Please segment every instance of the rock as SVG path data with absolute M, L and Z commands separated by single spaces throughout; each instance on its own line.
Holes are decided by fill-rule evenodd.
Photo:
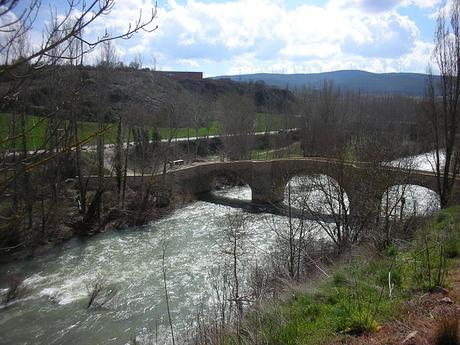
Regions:
M 418 332 L 419 331 L 414 331 L 410 333 L 409 333 L 401 344 L 406 345 L 415 344 L 415 337 L 417 336 Z
M 437 300 L 441 303 L 448 304 L 454 304 L 453 300 L 448 297 L 444 297 L 444 298 Z
M 34 249 L 33 254 L 34 255 L 38 256 L 47 254 L 47 253 L 51 252 L 54 248 L 51 244 L 43 244 L 45 245 L 41 245 Z
M 104 223 L 109 223 L 119 219 L 127 216 L 127 212 L 118 208 L 111 208 L 107 213 L 104 218 Z
M 62 224 L 60 225 L 59 225 L 57 230 L 58 234 L 59 237 L 64 240 L 68 240 L 73 237 L 74 233 L 73 229 L 66 225 Z

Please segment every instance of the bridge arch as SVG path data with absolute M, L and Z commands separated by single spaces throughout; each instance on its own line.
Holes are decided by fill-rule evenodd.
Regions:
M 252 189 L 250 184 L 247 178 L 239 172 L 232 169 L 223 168 L 219 168 L 208 172 L 205 174 L 200 176 L 201 185 L 200 190 L 204 192 L 219 191 L 227 188 L 228 187 L 243 186 L 247 186 L 251 188 L 251 192 L 249 192 L 248 199 L 252 199 L 251 198 Z
M 394 184 L 388 187 L 382 194 L 380 216 L 402 216 L 416 212 L 418 214 L 431 213 L 439 209 L 440 209 L 440 199 L 437 190 L 428 184 L 420 183 L 407 183 Z
M 285 184 L 284 189 L 284 204 L 290 203 L 292 207 L 300 209 L 306 207 L 311 211 L 326 214 L 337 212 L 344 206 L 346 210 L 341 209 L 340 212 L 349 211 L 350 207 L 348 192 L 336 179 L 329 175 L 322 173 L 314 173 L 300 172 L 290 177 Z

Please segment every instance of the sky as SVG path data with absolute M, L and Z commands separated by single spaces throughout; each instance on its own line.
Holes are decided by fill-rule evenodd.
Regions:
M 432 56 L 433 38 L 437 13 L 442 4 L 440 0 L 296 0 L 289 1 L 274 0 L 159 0 L 157 4 L 157 15 L 150 27 L 159 27 L 152 32 L 140 32 L 128 40 L 121 40 L 114 42 L 120 59 L 126 63 L 133 61 L 136 55 L 140 55 L 144 66 L 164 70 L 202 71 L 206 77 L 220 75 L 254 73 L 309 73 L 348 69 L 359 69 L 374 72 L 426 72 Z M 127 29 L 128 23 L 137 20 L 141 9 L 145 18 L 156 4 L 150 0 L 117 0 L 109 14 L 99 19 L 85 34 L 95 36 L 107 30 L 115 34 Z M 58 0 L 43 4 L 36 23 L 46 23 L 50 16 L 50 8 L 62 14 L 66 7 L 67 0 Z M 36 25 L 32 37 L 38 41 L 43 29 Z M 94 59 L 96 52 L 88 60 Z

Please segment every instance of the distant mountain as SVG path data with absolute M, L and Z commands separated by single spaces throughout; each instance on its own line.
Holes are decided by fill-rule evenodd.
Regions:
M 284 74 L 264 73 L 222 76 L 215 77 L 212 79 L 230 79 L 235 81 L 248 82 L 253 82 L 262 81 L 267 84 L 283 88 L 287 87 L 291 89 L 297 87 L 310 86 L 318 89 L 322 84 L 324 80 L 332 80 L 336 86 L 345 89 L 374 94 L 400 94 L 414 96 L 421 96 L 425 93 L 426 74 L 414 73 L 374 73 L 358 70 L 342 70 L 322 73 L 302 74 Z

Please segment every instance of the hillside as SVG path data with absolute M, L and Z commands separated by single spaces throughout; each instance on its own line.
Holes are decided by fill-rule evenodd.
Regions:
M 225 93 L 245 94 L 253 98 L 258 110 L 271 113 L 284 111 L 295 102 L 293 94 L 289 91 L 270 86 L 238 83 L 230 80 L 184 80 L 177 82 L 148 69 L 138 70 L 126 67 L 107 69 L 92 67 L 57 66 L 49 70 L 39 73 L 22 85 L 21 99 L 29 115 L 42 116 L 56 111 L 59 117 L 67 119 L 75 112 L 79 121 L 95 121 L 102 116 L 104 122 L 114 122 L 121 116 L 129 123 L 165 127 L 168 123 L 168 114 L 172 109 L 177 110 L 178 125 L 184 127 L 187 123 L 188 111 L 191 100 L 196 100 L 200 98 L 210 105 Z M 3 75 L 0 81 L 0 93 L 6 95 L 19 79 Z M 5 112 L 12 111 L 5 103 L 0 111 Z
M 203 96 L 208 100 L 217 99 L 225 93 L 234 93 L 250 95 L 254 97 L 254 101 L 258 111 L 265 112 L 280 112 L 289 111 L 292 106 L 295 102 L 295 98 L 292 91 L 270 85 L 263 85 L 255 83 L 241 83 L 233 80 L 225 79 L 211 79 L 207 78 L 199 81 L 193 80 L 185 80 L 179 81 L 180 85 L 193 94 L 199 94 Z
M 300 74 L 280 74 L 266 73 L 235 75 L 231 75 L 214 77 L 214 79 L 228 79 L 236 81 L 251 82 L 262 81 L 268 85 L 276 86 L 282 88 L 291 88 L 309 86 L 316 88 L 320 87 L 324 80 L 332 80 L 336 86 L 345 89 L 373 94 L 399 94 L 411 96 L 421 96 L 424 94 L 427 75 L 416 73 L 374 73 L 358 70 L 343 70 L 322 73 Z

